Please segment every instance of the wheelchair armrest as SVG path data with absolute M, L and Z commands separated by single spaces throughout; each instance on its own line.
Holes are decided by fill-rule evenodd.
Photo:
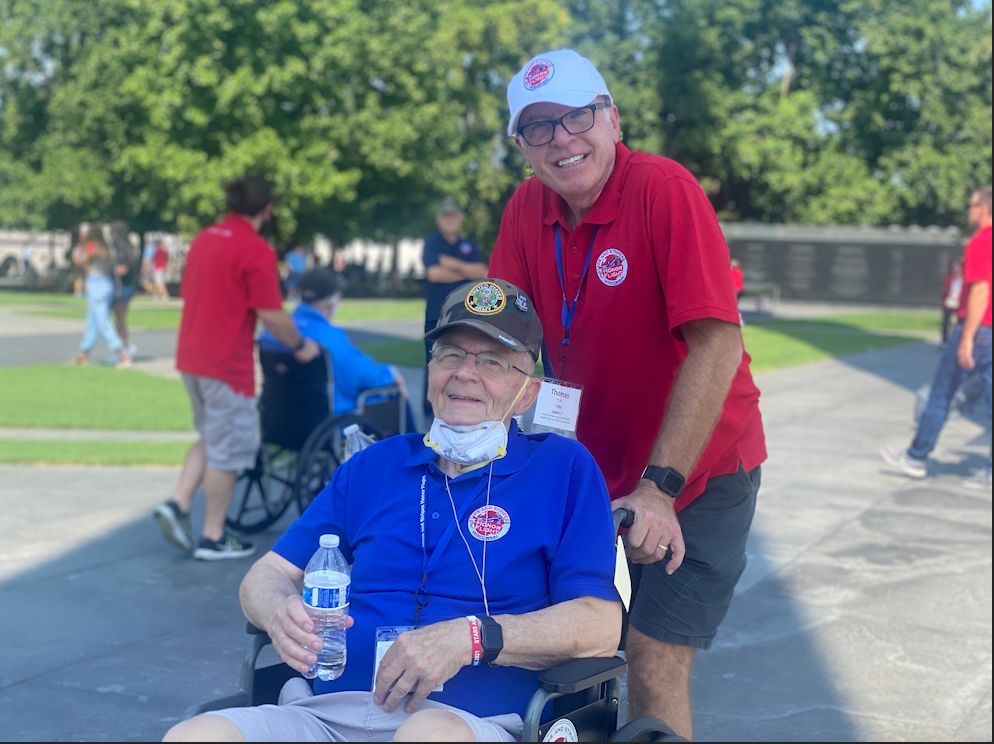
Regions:
M 544 671 L 540 676 L 540 681 L 544 690 L 555 693 L 566 694 L 584 690 L 620 676 L 626 671 L 627 661 L 619 656 L 575 659 Z
M 379 395 L 384 396 L 398 395 L 400 391 L 398 384 L 393 384 L 384 386 L 364 389 L 357 395 L 357 412 L 362 413 L 366 400 L 371 397 Z
M 249 635 L 267 635 L 266 631 L 255 626 L 250 622 L 246 622 L 246 633 Z

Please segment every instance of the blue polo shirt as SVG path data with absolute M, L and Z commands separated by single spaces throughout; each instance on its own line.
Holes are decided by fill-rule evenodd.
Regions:
M 468 238 L 460 237 L 454 245 L 450 243 L 437 231 L 425 238 L 423 249 L 423 261 L 425 269 L 438 264 L 440 256 L 447 255 L 464 261 L 482 263 L 484 259 L 476 243 Z M 425 283 L 426 311 L 426 323 L 437 321 L 446 298 L 453 289 L 469 280 L 446 283 L 429 282 L 426 278 Z
M 485 615 L 481 585 L 453 517 L 453 502 L 462 532 L 482 571 L 484 535 L 488 535 L 485 580 L 491 615 L 522 614 L 586 595 L 616 602 L 618 596 L 613 581 L 615 561 L 613 527 L 605 481 L 589 453 L 580 443 L 552 434 L 522 435 L 512 422 L 507 456 L 490 465 L 449 480 L 452 503 L 446 490 L 444 474 L 434 465 L 436 456 L 417 435 L 396 436 L 369 446 L 337 469 L 330 483 L 272 548 L 278 554 L 303 570 L 323 533 L 338 533 L 346 559 L 353 563 L 350 610 L 356 624 L 348 631 L 348 662 L 342 677 L 330 682 L 315 681 L 316 693 L 373 689 L 374 635 L 377 627 L 414 625 L 415 595 L 427 560 L 427 601 L 419 625 L 426 625 L 472 614 Z M 466 666 L 429 698 L 484 716 L 525 711 L 530 697 L 538 686 L 539 672 L 515 667 Z M 425 488 L 425 548 L 422 552 L 420 521 L 422 481 Z M 491 510 L 485 510 L 489 479 Z
M 330 353 L 334 377 L 334 415 L 352 412 L 356 409 L 358 396 L 363 390 L 394 384 L 394 374 L 389 365 L 377 362 L 352 344 L 345 331 L 332 325 L 319 311 L 301 302 L 291 315 L 301 335 L 314 341 Z M 261 349 L 292 353 L 267 330 L 260 335 L 258 342 Z

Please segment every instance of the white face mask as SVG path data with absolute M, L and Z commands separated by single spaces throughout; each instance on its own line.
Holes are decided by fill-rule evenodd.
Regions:
M 424 439 L 425 445 L 446 459 L 461 465 L 463 471 L 474 469 L 506 455 L 508 436 L 508 432 L 502 421 L 484 421 L 478 424 L 462 425 L 449 424 L 436 417 Z M 505 413 L 505 419 L 525 390 L 530 378 L 526 378 Z
M 464 466 L 480 465 L 502 457 L 506 454 L 508 435 L 507 430 L 501 421 L 486 421 L 472 425 L 450 425 L 436 417 L 424 439 L 425 444 L 444 458 Z

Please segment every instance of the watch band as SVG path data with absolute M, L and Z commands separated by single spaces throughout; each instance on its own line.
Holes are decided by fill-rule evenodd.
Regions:
M 502 628 L 498 622 L 491 616 L 478 616 L 479 621 L 481 641 L 483 652 L 481 661 L 488 664 L 492 664 L 497 658 L 503 649 L 503 637 Z
M 301 335 L 297 344 L 294 348 L 295 353 L 296 352 L 300 351 L 306 346 L 307 338 Z
M 685 485 L 685 477 L 678 471 L 671 467 L 661 467 L 650 465 L 644 469 L 641 478 L 649 480 L 663 493 L 676 498 L 681 494 Z

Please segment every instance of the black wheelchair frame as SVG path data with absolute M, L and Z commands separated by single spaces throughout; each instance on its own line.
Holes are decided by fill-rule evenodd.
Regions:
M 678 742 L 687 740 L 675 733 L 664 720 L 652 717 L 635 718 L 618 728 L 620 697 L 620 679 L 627 669 L 627 662 L 621 654 L 611 657 L 574 659 L 547 670 L 540 675 L 540 688 L 534 692 L 524 715 L 521 742 L 543 741 L 550 730 L 565 719 L 575 728 L 578 741 L 641 741 Z M 275 703 L 284 684 L 290 679 L 300 674 L 281 661 L 260 666 L 260 657 L 271 642 L 265 632 L 248 623 L 249 644 L 241 666 L 239 692 L 216 700 L 190 706 L 181 717 L 185 721 L 196 715 L 226 708 L 252 706 Z M 633 512 L 622 508 L 614 511 L 615 533 L 622 527 L 630 527 L 634 520 Z M 544 716 L 546 708 L 551 702 L 551 716 Z
M 261 532 L 275 523 L 293 502 L 303 512 L 344 459 L 344 428 L 357 423 L 362 431 L 378 440 L 407 430 L 406 405 L 396 384 L 363 391 L 358 398 L 356 411 L 338 415 L 333 414 L 333 369 L 330 357 L 326 351 L 310 362 L 302 365 L 287 353 L 260 349 L 259 356 L 263 374 L 263 384 L 258 404 L 261 440 L 254 465 L 239 474 L 226 521 L 229 528 L 245 533 Z

